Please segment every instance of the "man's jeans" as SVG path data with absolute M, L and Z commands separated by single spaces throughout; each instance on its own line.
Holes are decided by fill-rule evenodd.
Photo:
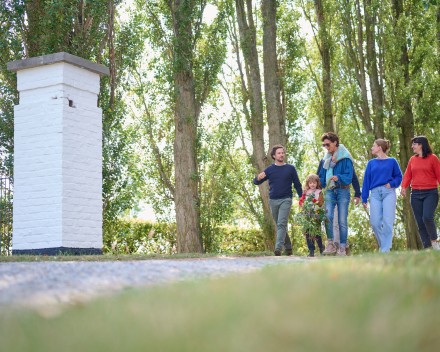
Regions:
M 350 188 L 334 188 L 334 189 L 326 191 L 325 198 L 325 202 L 326 214 L 328 221 L 325 225 L 326 229 L 327 237 L 333 241 L 333 229 L 334 209 L 336 205 L 338 208 L 338 220 L 340 232 L 340 245 L 345 246 L 347 241 L 348 231 L 347 219 L 348 215 L 348 210 L 350 199 Z
M 434 218 L 435 213 L 439 200 L 438 189 L 427 189 L 425 190 L 412 190 L 410 199 L 411 205 L 418 228 L 421 239 L 425 248 L 431 247 L 431 240 L 437 240 L 437 235 L 436 226 Z
M 370 199 L 370 223 L 376 236 L 381 252 L 388 252 L 392 246 L 393 227 L 396 210 L 396 201 L 397 201 L 395 188 L 388 188 L 384 186 L 380 186 L 372 189 Z
M 292 198 L 286 198 L 282 199 L 269 199 L 269 205 L 271 209 L 273 217 L 277 226 L 277 230 L 276 249 L 282 250 L 283 246 L 285 246 L 285 249 L 292 249 L 292 244 L 287 232 L 287 224 L 292 204 Z

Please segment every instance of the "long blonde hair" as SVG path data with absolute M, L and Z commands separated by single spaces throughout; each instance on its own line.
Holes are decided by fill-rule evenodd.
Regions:
M 313 181 L 317 183 L 317 189 L 322 189 L 322 185 L 318 175 L 314 174 L 310 174 L 306 177 L 304 185 L 304 190 L 307 191 L 310 189 L 309 184 L 309 182 Z

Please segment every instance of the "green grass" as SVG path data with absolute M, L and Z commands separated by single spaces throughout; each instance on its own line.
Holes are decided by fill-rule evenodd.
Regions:
M 197 258 L 202 259 L 220 257 L 250 257 L 269 256 L 273 256 L 273 252 L 269 251 L 264 252 L 254 252 L 232 253 L 223 254 L 213 253 L 205 253 L 201 254 L 197 253 L 177 254 L 170 255 L 162 254 L 114 254 L 92 255 L 65 255 L 63 254 L 55 256 L 41 255 L 24 255 L 0 256 L 0 262 L 6 262 L 49 261 L 123 261 L 140 260 L 163 259 L 188 259 Z M 293 253 L 296 255 L 302 255 L 299 253 Z
M 438 351 L 440 344 L 440 253 L 428 251 L 372 255 L 275 266 L 254 273 L 213 280 L 191 281 L 155 287 L 144 290 L 129 290 L 120 295 L 102 298 L 87 304 L 77 304 L 50 318 L 43 312 L 3 308 L 0 318 L 0 351 L 62 352 L 75 351 L 267 351 L 399 351 Z
M 141 260 L 164 259 L 203 259 L 221 257 L 253 257 L 272 256 L 274 255 L 272 251 L 264 251 L 262 252 L 251 252 L 229 253 L 222 254 L 214 253 L 191 253 L 167 255 L 168 254 L 111 254 L 109 253 L 101 255 L 69 255 L 61 254 L 56 256 L 40 255 L 26 255 L 0 256 L 0 262 L 23 262 L 46 261 L 124 261 Z M 304 256 L 304 254 L 299 252 L 292 253 L 297 256 Z

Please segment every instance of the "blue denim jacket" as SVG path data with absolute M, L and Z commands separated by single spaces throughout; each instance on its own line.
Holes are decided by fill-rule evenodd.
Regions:
M 338 180 L 335 185 L 339 185 L 346 186 L 351 184 L 353 179 L 353 165 L 351 159 L 345 158 L 336 163 L 333 171 L 333 175 L 338 177 Z M 324 189 L 326 186 L 326 176 L 327 170 L 322 167 L 319 174 L 320 180 Z
M 361 196 L 361 192 L 359 180 L 356 173 L 355 169 L 353 167 L 353 174 L 352 185 L 355 193 L 354 197 L 360 198 Z M 324 163 L 324 159 L 321 159 L 316 174 L 320 176 L 320 172 Z

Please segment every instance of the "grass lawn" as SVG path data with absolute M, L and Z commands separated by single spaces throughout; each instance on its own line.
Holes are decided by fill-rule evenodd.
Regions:
M 163 254 L 109 254 L 111 253 L 100 255 L 65 255 L 63 254 L 55 256 L 41 255 L 24 255 L 0 256 L 0 263 L 5 262 L 54 261 L 123 261 L 140 260 L 163 259 L 202 259 L 220 257 L 250 257 L 273 256 L 273 252 L 269 251 L 264 252 L 254 252 L 232 253 L 222 254 L 210 253 L 198 254 L 200 253 L 178 254 L 169 255 Z M 294 255 L 302 255 L 299 253 L 294 253 Z
M 1 308 L 0 317 L 0 351 L 60 352 L 77 351 L 310 351 L 399 351 L 440 351 L 440 252 L 427 251 L 402 253 L 380 254 L 331 260 L 318 260 L 290 265 L 279 265 L 249 274 L 233 276 L 220 279 L 182 282 L 143 290 L 129 290 L 120 295 L 102 298 L 90 303 L 70 307 L 54 317 L 46 318 L 34 311 Z

